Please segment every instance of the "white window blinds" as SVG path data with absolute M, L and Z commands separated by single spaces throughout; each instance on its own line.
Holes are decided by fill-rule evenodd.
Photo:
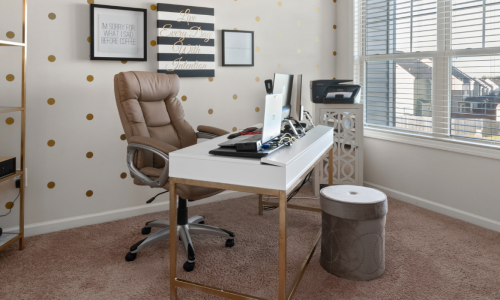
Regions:
M 365 124 L 369 127 L 428 136 L 437 138 L 500 145 L 500 0 L 355 0 L 355 48 L 356 76 L 363 89 L 361 96 L 365 106 Z

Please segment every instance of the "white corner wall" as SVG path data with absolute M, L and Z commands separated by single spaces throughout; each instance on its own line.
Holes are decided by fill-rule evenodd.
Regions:
M 156 12 L 149 8 L 154 2 L 139 0 L 95 0 L 96 4 L 143 8 L 148 9 L 148 62 L 89 61 L 89 6 L 86 0 L 28 0 L 27 153 L 26 235 L 31 235 L 116 219 L 166 208 L 168 196 L 164 195 L 151 206 L 145 206 L 145 201 L 159 191 L 144 187 L 134 186 L 130 177 L 121 180 L 120 173 L 128 172 L 125 162 L 126 142 L 119 139 L 123 132 L 118 116 L 113 89 L 113 75 L 123 71 L 156 71 L 156 47 L 150 46 L 149 41 L 156 40 Z M 335 77 L 335 18 L 336 2 L 320 0 L 253 1 L 190 0 L 167 3 L 214 7 L 216 20 L 216 74 L 212 83 L 206 78 L 182 78 L 179 98 L 186 95 L 187 99 L 183 104 L 188 122 L 195 128 L 201 124 L 219 127 L 229 131 L 261 122 L 265 95 L 264 80 L 272 78 L 274 72 L 303 74 L 304 84 L 303 103 L 311 111 L 308 88 L 309 80 Z M 220 29 L 234 29 L 255 31 L 255 46 L 261 49 L 255 53 L 255 67 L 221 67 Z M 20 106 L 20 54 L 13 47 L 1 47 L 0 52 L 0 106 Z M 0 156 L 18 156 L 19 148 L 20 113 L 0 114 Z M 13 41 L 21 41 L 21 0 L 2 0 L 0 4 L 0 39 L 5 39 L 8 31 L 16 32 Z M 18 194 L 13 182 L 0 183 L 0 214 L 5 213 L 4 205 Z M 9 228 L 17 226 L 19 205 L 16 205 L 10 215 L 0 219 L 0 227 Z M 5 80 L 7 74 L 14 74 L 16 78 L 12 83 Z M 14 125 L 7 125 L 5 121 L 9 116 L 15 119 Z M 50 54 L 56 57 L 55 63 L 47 61 Z M 55 140 L 55 147 L 46 145 L 49 140 Z M 47 103 L 49 98 L 55 98 L 54 106 Z M 87 82 L 87 75 L 92 75 L 95 81 Z M 46 186 L 53 181 L 56 187 L 50 189 Z M 54 20 L 48 19 L 51 12 L 57 16 Z M 91 197 L 85 196 L 88 190 L 94 191 Z M 87 114 L 93 114 L 93 120 L 87 120 Z M 87 152 L 94 153 L 91 159 L 86 157 Z M 213 114 L 208 114 L 208 109 L 213 109 Z M 218 199 L 230 197 L 225 194 Z
M 364 136 L 364 175 L 365 185 L 379 189 L 394 198 L 487 228 L 500 232 L 500 194 L 498 186 L 500 165 L 500 160 L 486 158 L 378 139 Z M 337 55 L 336 73 L 338 78 L 352 79 L 353 73 L 353 38 L 354 34 L 353 11 L 353 1 L 347 0 L 337 0 Z M 349 14 L 340 13 L 349 10 Z

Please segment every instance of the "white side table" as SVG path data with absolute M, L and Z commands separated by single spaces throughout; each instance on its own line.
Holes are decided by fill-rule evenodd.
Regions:
M 363 185 L 363 104 L 314 104 L 314 121 L 316 125 L 322 125 L 334 128 L 333 163 L 333 185 Z M 314 170 L 313 186 L 316 197 L 319 197 L 320 184 L 328 184 L 328 177 L 329 159 L 327 154 Z

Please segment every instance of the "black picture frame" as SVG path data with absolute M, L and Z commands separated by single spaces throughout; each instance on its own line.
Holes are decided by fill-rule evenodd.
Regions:
M 93 4 L 90 5 L 90 60 L 105 60 L 128 61 L 147 61 L 147 9 L 135 8 L 116 6 Z M 143 57 L 125 57 L 108 56 L 110 57 L 102 56 L 95 56 L 95 36 L 97 36 L 95 33 L 94 23 L 95 19 L 95 8 L 111 9 L 116 10 L 120 10 L 137 11 L 143 13 L 143 38 L 142 49 Z
M 222 66 L 232 66 L 239 67 L 237 66 L 249 67 L 253 67 L 254 65 L 255 60 L 254 55 L 255 52 L 254 47 L 254 31 L 233 30 L 222 30 Z M 252 51 L 252 60 L 251 64 L 230 64 L 226 63 L 225 38 L 225 33 L 227 32 L 239 33 L 246 34 L 251 34 L 251 39 L 252 43 L 251 47 Z

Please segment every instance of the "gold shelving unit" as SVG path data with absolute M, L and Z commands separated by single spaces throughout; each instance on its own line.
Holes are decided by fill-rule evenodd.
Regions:
M 27 37 L 27 0 L 22 0 L 23 4 L 23 12 L 22 43 L 13 42 L 0 40 L 0 46 L 15 47 L 22 47 L 22 94 L 21 107 L 4 107 L 0 106 L 0 114 L 20 111 L 21 115 L 21 136 L 20 171 L 18 171 L 14 174 L 0 178 L 0 182 L 2 182 L 13 179 L 19 175 L 21 179 L 20 190 L 20 197 L 19 201 L 20 205 L 19 228 L 19 232 L 4 232 L 0 238 L 0 251 L 6 248 L 17 241 L 19 241 L 19 250 L 24 250 L 24 216 L 25 194 L 25 180 L 24 171 L 26 167 L 25 164 L 25 143 L 26 121 L 26 81 Z

